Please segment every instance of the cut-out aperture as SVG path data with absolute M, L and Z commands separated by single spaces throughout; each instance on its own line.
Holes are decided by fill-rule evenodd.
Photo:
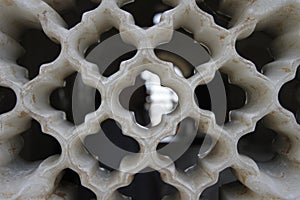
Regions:
M 133 86 L 126 88 L 121 92 L 120 97 L 120 102 L 123 107 L 128 110 L 134 112 L 135 119 L 137 123 L 143 126 L 149 126 L 151 125 L 151 121 L 149 111 L 147 104 L 148 103 L 147 99 L 149 96 L 145 84 L 145 80 L 144 80 L 140 77 L 138 77 L 135 82 L 135 86 Z
M 263 124 L 263 120 L 262 120 L 257 123 L 255 130 L 252 132 L 247 134 L 240 139 L 238 143 L 238 152 L 251 158 L 255 161 L 258 162 L 266 162 L 271 160 L 277 156 L 277 153 L 274 148 L 274 142 L 276 141 L 278 134 L 272 130 L 264 127 Z
M 204 157 L 208 154 L 211 149 L 212 145 L 212 138 L 208 135 L 200 131 L 198 127 L 201 122 L 197 122 L 191 118 L 186 118 L 178 124 L 176 133 L 174 136 L 165 138 L 158 144 L 157 149 L 159 153 L 167 156 L 173 160 L 175 165 L 178 170 L 184 171 L 189 168 L 197 164 L 199 159 Z
M 248 60 L 252 61 L 255 65 L 258 71 L 262 73 L 262 67 L 268 63 L 273 62 L 275 59 L 272 53 L 270 46 L 274 38 L 265 32 L 261 31 L 255 31 L 255 32 L 245 39 L 239 40 L 236 43 L 236 49 L 239 55 Z
M 226 110 L 226 114 L 225 123 L 226 123 L 230 121 L 229 117 L 230 111 L 242 108 L 245 105 L 246 101 L 246 93 L 242 88 L 237 85 L 230 83 L 228 75 L 224 73 L 221 73 L 222 78 L 224 83 L 226 94 L 226 99 L 227 103 Z
M 198 106 L 202 109 L 212 111 L 215 115 L 217 124 L 221 125 L 230 121 L 229 117 L 230 111 L 238 109 L 244 106 L 246 102 L 246 94 L 244 90 L 238 86 L 231 83 L 230 84 L 228 76 L 224 73 L 220 73 L 221 75 L 221 82 L 218 81 L 218 76 L 215 76 L 213 80 L 206 85 L 200 85 L 196 87 L 195 92 L 195 99 Z M 226 113 L 219 112 L 221 107 L 219 108 L 217 107 L 222 105 L 216 104 L 214 110 L 212 107 L 212 101 L 214 101 L 215 100 L 210 98 L 214 96 L 215 95 L 210 94 L 210 92 L 214 92 L 213 89 L 215 89 L 216 84 L 223 84 L 225 90 L 225 94 L 224 101 L 221 103 L 226 102 L 226 109 L 224 110 Z
M 127 151 L 135 153 L 139 152 L 139 146 L 137 142 L 137 141 L 130 137 L 122 134 L 121 126 L 115 121 L 111 119 L 108 119 L 101 123 L 101 127 L 105 134 L 114 144 L 123 149 Z
M 109 77 L 119 71 L 121 63 L 134 57 L 137 52 L 136 48 L 134 46 L 124 43 L 119 34 L 118 29 L 113 28 L 108 31 L 101 34 L 98 42 L 90 46 L 85 52 L 86 60 L 97 65 L 101 74 L 105 77 Z
M 222 9 L 220 6 L 221 0 L 196 0 L 196 2 L 199 8 L 209 14 L 213 16 L 215 23 L 222 27 L 227 29 L 230 28 L 230 22 L 232 18 L 232 16 L 231 16 L 223 10 Z
M 165 50 L 159 49 L 155 49 L 155 53 L 159 59 L 169 62 L 170 62 L 174 65 L 174 69 L 177 74 L 186 78 L 189 78 L 194 75 L 195 71 L 195 69 L 193 65 L 185 60 L 185 59 L 171 52 Z
M 112 28 L 109 30 L 105 32 L 100 35 L 100 38 L 99 42 L 102 42 L 106 40 L 107 39 L 108 39 L 113 36 L 117 35 L 119 32 L 119 30 L 113 27 L 114 28 Z
M 154 73 L 147 71 L 143 71 L 141 75 L 137 77 L 135 81 L 135 85 L 125 88 L 121 93 L 119 97 L 120 102 L 123 107 L 128 110 L 133 112 L 135 117 L 136 122 L 140 125 L 149 128 L 157 125 L 161 122 L 163 114 L 168 114 L 175 110 L 178 104 L 178 96 L 171 88 L 165 87 L 161 85 L 160 77 Z
M 200 85 L 196 87 L 195 92 L 196 102 L 198 106 L 202 109 L 207 110 L 211 110 L 211 101 L 208 87 L 206 86 L 208 85 Z
M 122 62 L 130 59 L 134 57 L 134 55 L 138 52 L 135 50 L 133 51 L 131 51 L 122 55 L 115 60 L 103 71 L 102 75 L 106 77 L 108 77 L 115 73 L 119 70 L 121 63 Z
M 32 120 L 31 124 L 31 128 L 21 134 L 22 137 L 24 141 L 24 145 L 19 155 L 23 159 L 27 161 L 34 161 L 43 160 L 53 155 L 60 154 L 61 154 L 61 147 L 58 141 L 53 137 L 47 134 L 42 132 L 40 124 L 36 121 Z
M 204 190 L 200 197 L 200 200 L 207 200 L 207 199 L 211 200 L 215 200 L 220 199 L 220 190 L 222 186 L 237 181 L 237 179 L 232 172 L 230 168 L 226 168 L 226 169 L 219 173 L 219 177 L 217 183 L 216 183 L 213 185 Z
M 73 27 L 80 22 L 84 13 L 94 9 L 100 4 L 96 3 L 95 3 L 89 0 L 75 0 L 74 3 L 74 4 L 70 9 L 64 10 L 60 12 L 61 17 L 64 19 L 68 26 L 68 28 L 72 28 Z
M 95 110 L 99 108 L 101 104 L 101 99 L 102 101 L 101 96 L 101 95 L 99 91 L 97 90 L 96 89 L 95 100 Z
M 3 105 L 1 106 L 0 107 L 0 114 L 2 114 L 6 113 L 10 111 L 15 107 L 17 99 L 15 94 L 13 90 L 9 88 L 1 86 L 0 87 L 0 105 Z
M 64 111 L 66 115 L 66 119 L 73 124 L 74 124 L 73 114 L 72 109 L 72 95 L 74 84 L 75 78 L 76 80 L 77 73 L 73 73 L 65 79 L 65 86 L 61 88 L 58 88 L 53 91 L 50 96 L 50 105 L 54 108 L 58 110 Z
M 81 75 L 76 72 L 70 75 L 65 79 L 65 83 L 64 87 L 58 88 L 53 91 L 50 96 L 50 105 L 54 108 L 58 110 L 63 111 L 66 115 L 66 119 L 71 123 L 77 125 L 83 123 L 86 115 L 98 109 L 101 104 L 101 95 L 99 91 L 94 88 L 83 83 Z
M 126 155 L 133 153 L 138 153 L 140 149 L 138 142 L 132 138 L 123 134 L 121 127 L 117 122 L 112 119 L 107 119 L 101 123 L 101 131 L 96 134 L 90 135 L 85 138 L 84 142 L 85 146 L 90 153 L 99 161 L 100 167 L 111 171 L 118 168 L 121 161 Z
M 148 172 L 143 173 L 139 173 L 134 176 L 134 179 L 129 186 L 123 187 L 117 190 L 121 193 L 121 194 L 133 200 L 160 200 L 167 196 L 171 199 L 176 199 L 171 197 L 178 195 L 178 190 L 174 187 L 162 181 L 161 176 L 160 178 L 160 173 L 149 168 Z
M 279 93 L 279 100 L 281 105 L 285 108 L 293 113 L 295 117 L 297 122 L 300 124 L 300 68 L 299 66 L 296 75 L 296 77 L 292 80 L 283 85 Z
M 174 32 L 171 41 L 167 43 L 159 45 L 154 51 L 157 57 L 162 60 L 172 63 L 175 71 L 178 75 L 182 77 L 189 78 L 197 72 L 196 68 L 200 65 L 205 63 L 209 61 L 211 57 L 209 49 L 205 45 L 194 40 L 193 34 L 182 28 L 180 28 Z
M 21 57 L 17 59 L 17 64 L 24 67 L 28 70 L 28 77 L 29 79 L 33 79 L 35 77 L 39 74 L 40 67 L 42 64 L 49 63 L 53 61 L 59 56 L 61 48 L 60 45 L 55 43 L 47 37 L 47 35 L 41 30 L 34 29 L 30 29 L 26 31 L 25 31 L 23 35 L 20 37 L 20 44 L 22 45 L 25 50 L 25 52 Z
M 185 40 L 183 40 L 182 39 L 180 47 L 182 45 L 184 45 L 185 48 L 192 48 L 188 50 L 188 53 L 193 53 L 195 50 L 197 53 L 198 57 L 196 58 L 198 62 L 197 65 L 204 64 L 202 63 L 208 62 L 211 57 L 212 54 L 210 49 L 209 49 L 207 45 L 200 41 L 196 41 L 194 38 L 194 33 L 189 30 L 185 28 L 178 28 L 175 33 L 181 33 L 177 35 L 180 37 L 181 40 L 183 35 L 189 38 L 189 41 Z M 173 42 L 175 39 L 175 34 L 173 34 L 172 40 L 168 43 L 173 43 Z M 194 57 L 195 57 L 194 53 L 193 56 Z M 186 54 L 187 56 L 189 55 L 187 54 Z
M 79 175 L 77 173 L 70 169 L 65 169 L 61 174 L 61 179 L 56 181 L 59 182 L 58 188 L 63 187 L 69 187 L 70 191 L 70 193 L 68 193 L 68 196 L 70 196 L 72 200 L 96 200 L 97 198 L 94 192 L 87 188 L 82 185 L 81 182 Z M 55 191 L 54 193 L 60 193 L 59 191 Z
M 121 9 L 122 9 L 132 14 L 134 18 L 135 22 L 135 24 L 141 27 L 150 27 L 158 23 L 159 23 L 160 17 L 163 12 L 171 9 L 173 7 L 163 4 L 161 0 L 150 0 L 152 1 L 146 0 L 136 0 L 133 2 L 131 2 L 121 7 Z
M 118 34 L 119 33 L 118 29 L 117 29 L 113 27 L 109 30 L 101 34 L 99 40 L 95 43 L 91 45 L 86 49 L 85 53 L 84 54 L 86 58 L 90 53 L 95 48 L 102 42 Z M 87 58 L 87 60 L 88 60 L 92 58 Z

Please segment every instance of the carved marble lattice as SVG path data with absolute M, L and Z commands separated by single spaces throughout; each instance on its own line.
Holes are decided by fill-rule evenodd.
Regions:
M 176 188 L 179 192 L 165 199 L 199 199 L 202 192 L 217 182 L 219 173 L 230 167 L 239 181 L 222 187 L 220 198 L 225 199 L 300 199 L 300 127 L 292 113 L 281 106 L 278 95 L 283 85 L 294 78 L 299 64 L 300 46 L 299 38 L 300 0 L 223 0 L 220 7 L 232 16 L 229 26 L 223 27 L 217 24 L 212 16 L 199 8 L 195 0 L 165 0 L 172 9 L 163 13 L 159 23 L 147 29 L 137 26 L 131 14 L 121 9 L 127 0 L 102 0 L 96 8 L 83 14 L 81 21 L 70 29 L 60 15 L 61 11 L 75 5 L 72 0 L 0 0 L 0 86 L 12 89 L 16 96 L 16 105 L 12 110 L 0 115 L 0 199 L 74 199 L 72 188 L 60 183 L 61 172 L 68 167 L 80 176 L 81 184 L 95 193 L 97 199 L 124 199 L 117 189 L 129 185 L 137 173 L 148 167 L 158 171 L 164 182 Z M 178 109 L 164 117 L 159 125 L 150 129 L 144 129 L 136 124 L 132 115 L 120 105 L 118 95 L 126 87 L 130 86 L 138 75 L 147 69 L 163 78 L 162 83 L 175 91 L 179 98 Z M 201 130 L 218 141 L 209 154 L 200 160 L 193 169 L 185 172 L 178 171 L 170 158 L 159 154 L 156 150 L 158 143 L 167 136 L 174 135 L 178 124 L 187 117 L 199 120 Z M 98 161 L 86 151 L 81 139 L 100 130 L 99 123 L 109 118 L 113 119 L 121 125 L 124 134 L 133 138 L 139 143 L 140 153 L 123 158 L 118 170 L 109 173 L 99 168 Z M 230 82 L 240 86 L 247 94 L 246 104 L 241 108 L 230 112 L 230 121 L 221 127 L 217 124 L 213 113 L 199 108 L 194 99 L 194 91 L 197 86 L 211 81 L 217 70 L 228 75 Z M 84 123 L 76 126 L 67 122 L 64 113 L 51 107 L 49 103 L 49 96 L 54 89 L 63 86 L 65 78 L 75 72 L 80 73 L 85 84 L 98 90 L 102 100 L 99 108 L 86 116 Z M 183 27 L 193 34 L 195 40 L 206 45 L 211 53 L 211 58 L 208 62 L 197 67 L 197 73 L 187 79 L 176 75 L 171 63 L 160 60 L 154 53 L 154 49 L 161 43 L 170 41 L 173 31 Z M 113 27 L 118 30 L 123 41 L 136 47 L 137 53 L 132 59 L 122 62 L 118 72 L 109 77 L 105 77 L 100 74 L 98 66 L 85 60 L 85 50 L 99 40 L 100 35 Z M 27 70 L 16 62 L 23 51 L 19 42 L 22 31 L 29 28 L 42 30 L 50 40 L 58 44 L 61 49 L 57 58 L 52 62 L 42 65 L 38 75 L 30 80 L 27 75 Z M 240 138 L 254 130 L 257 122 L 262 119 L 264 126 L 276 132 L 279 136 L 276 142 L 277 157 L 268 162 L 260 163 L 238 153 L 237 146 Z M 61 153 L 36 162 L 27 162 L 20 158 L 19 154 L 23 146 L 20 134 L 28 129 L 32 119 L 36 120 L 41 126 L 44 133 L 50 135 L 60 143 Z M 257 70 L 254 63 L 241 57 L 236 50 L 236 42 L 248 38 L 253 32 L 263 30 L 273 35 L 271 50 L 275 59 L 262 67 L 262 73 Z

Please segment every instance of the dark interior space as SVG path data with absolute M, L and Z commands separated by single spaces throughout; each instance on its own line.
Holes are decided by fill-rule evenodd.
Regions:
M 169 156 L 174 162 L 175 166 L 178 171 L 184 172 L 188 169 L 197 165 L 200 158 L 199 155 L 203 155 L 205 153 L 209 152 L 212 144 L 212 140 L 211 136 L 207 134 L 200 131 L 199 128 L 200 122 L 195 120 L 191 118 L 186 118 L 180 122 L 177 126 L 177 130 L 175 135 L 168 140 L 163 140 L 158 144 L 157 148 L 157 152 L 163 155 Z M 178 149 L 181 148 L 183 149 L 177 152 L 180 154 L 174 154 L 174 149 Z M 188 139 L 192 137 L 192 140 Z
M 20 157 L 26 161 L 32 162 L 46 159 L 51 156 L 59 154 L 61 154 L 61 148 L 59 142 L 53 137 L 47 134 L 42 132 L 40 123 L 32 119 L 30 129 L 29 129 L 21 134 L 22 137 L 24 142 L 24 145 L 19 155 Z
M 298 67 L 295 78 L 292 80 L 284 84 L 281 89 L 279 93 L 279 101 L 282 106 L 293 113 L 298 124 L 300 124 L 300 67 Z
M 0 114 L 3 114 L 8 112 L 14 109 L 14 108 L 16 104 L 17 99 L 15 94 L 13 90 L 9 88 L 0 86 L 0 105 L 6 105 L 0 107 Z
M 262 68 L 265 65 L 275 60 L 274 56 L 272 54 L 271 48 L 271 44 L 274 39 L 274 38 L 265 32 L 261 31 L 254 31 L 250 36 L 244 39 L 236 41 L 236 49 L 239 55 L 248 60 L 249 60 L 254 63 L 258 72 L 263 73 Z
M 161 0 L 134 0 L 136 1 L 127 4 L 121 7 L 124 10 L 132 14 L 134 18 L 135 22 L 135 24 L 143 28 L 145 28 L 150 27 L 154 25 L 153 20 L 154 16 L 157 14 L 162 13 L 167 10 L 171 10 L 169 9 L 173 8 L 165 4 L 163 4 Z
M 245 105 L 246 101 L 246 92 L 240 87 L 231 83 L 230 82 L 227 74 L 223 73 L 220 73 L 225 88 L 226 96 L 226 111 L 225 120 L 220 117 L 221 113 L 215 112 L 213 111 L 215 115 L 217 124 L 222 125 L 225 123 L 231 122 L 229 117 L 230 111 L 235 110 L 241 108 Z M 197 104 L 201 109 L 208 110 L 212 111 L 211 98 L 208 88 L 208 85 L 215 81 L 217 81 L 217 77 L 216 77 L 207 85 L 200 85 L 196 87 L 195 92 L 195 99 Z
M 98 161 L 99 165 L 101 168 L 111 172 L 118 169 L 121 161 L 123 157 L 132 153 L 138 153 L 140 149 L 138 142 L 132 138 L 123 134 L 121 127 L 119 123 L 112 119 L 105 119 L 100 125 L 102 130 L 96 134 L 90 135 L 85 138 L 84 143 L 85 147 L 89 153 L 95 157 Z M 115 146 L 121 149 L 116 149 L 113 147 Z M 109 142 L 112 147 L 107 144 Z
M 222 171 L 219 173 L 219 177 L 217 183 L 216 183 L 210 187 L 204 190 L 200 197 L 200 200 L 215 200 L 220 199 L 220 190 L 223 185 L 237 181 L 237 179 L 230 168 L 226 168 L 226 169 Z
M 60 88 L 55 89 L 50 95 L 50 104 L 54 109 L 59 110 L 65 112 L 66 116 L 66 120 L 71 123 L 74 124 L 74 122 L 72 110 L 72 95 L 74 83 L 77 75 L 77 71 L 76 73 L 73 73 L 70 75 L 65 79 L 65 86 Z
M 32 29 L 28 29 L 23 32 L 23 33 L 20 38 L 20 43 L 22 47 L 23 47 L 25 51 L 23 55 L 19 58 L 17 60 L 17 64 L 21 66 L 26 68 L 28 71 L 28 77 L 30 80 L 36 77 L 39 73 L 40 68 L 42 64 L 44 64 L 49 63 L 53 61 L 59 56 L 61 48 L 60 45 L 55 43 L 47 37 L 47 36 L 42 30 Z
M 66 10 L 59 12 L 61 16 L 67 24 L 69 29 L 70 29 L 76 25 L 80 22 L 81 22 L 82 16 L 84 13 L 94 9 L 98 7 L 99 4 L 93 2 L 89 0 L 77 0 L 73 1 L 75 2 L 73 6 L 70 8 Z
M 145 81 L 139 76 L 138 76 L 135 81 L 135 85 L 126 88 L 121 92 L 120 97 L 119 95 L 121 105 L 126 109 L 134 113 L 135 118 L 136 122 L 142 126 L 146 127 L 150 127 L 151 125 L 151 121 L 150 117 L 149 112 L 145 105 L 147 104 L 147 99 L 149 96 L 146 89 L 145 85 Z
M 277 156 L 274 146 L 276 139 L 278 139 L 278 134 L 272 130 L 264 127 L 263 124 L 263 119 L 258 122 L 254 131 L 245 135 L 239 140 L 238 145 L 238 152 L 251 158 L 255 161 L 258 162 L 267 162 L 273 159 Z
M 63 170 L 61 174 L 62 176 L 60 180 L 59 181 L 58 187 L 62 186 L 62 187 L 67 185 L 68 186 L 72 187 L 72 193 L 71 191 L 72 199 L 73 200 L 95 200 L 97 199 L 95 193 L 90 190 L 82 185 L 81 182 L 79 175 L 74 171 L 68 168 L 68 169 Z
M 220 5 L 222 0 L 196 0 L 196 2 L 199 8 L 204 11 L 211 15 L 214 19 L 215 23 L 222 27 L 227 29 L 230 28 L 230 22 L 232 18 L 232 16 L 224 11 L 221 7 Z
M 139 173 L 134 176 L 134 179 L 129 186 L 128 186 L 118 189 L 119 192 L 124 195 L 128 197 L 131 197 L 132 200 L 159 200 L 163 198 L 165 196 L 175 196 L 178 191 L 176 188 L 162 181 L 161 177 L 159 172 L 153 170 L 153 169 L 147 170 L 151 172 Z

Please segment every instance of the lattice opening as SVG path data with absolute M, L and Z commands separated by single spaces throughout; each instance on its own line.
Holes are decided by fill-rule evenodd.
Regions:
M 130 137 L 123 134 L 122 131 L 121 125 L 112 119 L 107 119 L 101 123 L 101 131 L 96 134 L 90 135 L 87 136 L 84 141 L 85 146 L 87 149 L 99 162 L 99 166 L 107 170 L 112 171 L 119 168 L 120 163 L 122 159 L 127 155 L 134 153 L 139 153 L 140 149 L 138 142 L 134 139 Z
M 237 179 L 233 173 L 232 172 L 230 168 L 228 168 L 219 173 L 218 182 L 204 190 L 200 197 L 200 200 L 207 200 L 216 199 L 220 199 L 221 196 L 220 193 L 221 188 L 225 185 L 237 181 Z
M 107 39 L 116 35 L 120 33 L 119 32 L 118 29 L 117 29 L 113 27 L 109 30 L 105 32 L 100 35 L 100 39 L 96 42 L 88 47 L 85 52 L 84 55 L 86 57 L 88 56 L 90 52 L 94 50 L 99 44 Z M 89 61 L 89 58 L 86 59 Z M 102 55 L 97 55 L 100 56 Z
M 155 49 L 155 53 L 159 59 L 169 62 L 170 62 L 174 65 L 174 69 L 177 74 L 186 78 L 190 78 L 191 77 L 195 74 L 195 70 L 193 65 L 187 61 L 182 57 L 177 55 L 176 54 L 165 50 L 159 49 Z
M 208 87 L 206 86 L 208 85 L 200 85 L 196 87 L 195 92 L 195 100 L 200 109 L 209 110 L 211 111 L 211 101 Z
M 84 13 L 94 9 L 98 7 L 100 5 L 97 3 L 95 3 L 89 0 L 75 0 L 73 4 L 73 5 L 69 6 L 71 7 L 60 11 L 59 12 L 61 16 L 67 24 L 69 29 L 70 29 L 76 25 L 80 22 Z
M 113 27 L 114 28 L 112 28 L 109 30 L 105 32 L 100 35 L 100 42 L 102 42 L 106 40 L 107 39 L 108 39 L 113 36 L 117 35 L 119 33 L 118 29 L 117 29 Z M 93 46 L 89 47 L 92 48 L 93 48 Z M 127 43 L 126 45 L 128 45 Z
M 74 86 L 74 82 L 76 78 L 77 74 L 78 73 L 73 73 L 65 79 L 65 86 L 61 88 L 58 88 L 53 91 L 50 96 L 50 105 L 54 108 L 61 111 L 65 112 L 66 116 L 66 119 L 73 124 L 75 124 L 73 117 L 72 108 L 72 91 Z
M 196 68 L 200 65 L 205 63 L 209 61 L 211 57 L 209 49 L 205 45 L 194 40 L 194 34 L 182 28 L 175 30 L 172 38 L 170 42 L 160 45 L 154 50 L 155 53 L 158 58 L 164 61 L 171 62 L 173 65 L 175 71 L 178 75 L 183 77 L 188 78 L 192 77 L 197 72 Z M 175 47 L 180 46 L 180 49 Z
M 232 16 L 228 13 L 223 10 L 225 9 L 222 9 L 221 4 L 222 0 L 196 0 L 196 2 L 199 8 L 204 11 L 213 16 L 215 23 L 227 29 L 230 28 L 230 21 L 232 20 Z
M 157 149 L 160 154 L 165 155 L 171 158 L 174 162 L 176 169 L 181 171 L 185 171 L 192 167 L 196 166 L 203 157 L 210 152 L 212 145 L 212 139 L 210 135 L 203 133 L 199 130 L 200 122 L 197 121 L 191 118 L 186 118 L 180 122 L 177 126 L 176 135 L 165 138 L 158 144 Z M 181 155 L 174 154 L 174 150 L 184 147 L 184 146 L 189 147 L 183 151 Z
M 274 61 L 275 59 L 273 54 L 272 53 L 271 48 L 271 44 L 274 39 L 274 38 L 265 32 L 261 31 L 255 31 L 248 37 L 242 40 L 238 40 L 236 43 L 236 49 L 239 54 L 246 59 L 247 59 L 253 62 L 259 72 L 263 73 L 262 68 L 265 65 Z
M 214 112 L 216 119 L 217 124 L 221 125 L 225 123 L 230 122 L 230 113 L 232 110 L 236 110 L 241 108 L 245 105 L 246 101 L 246 94 L 244 90 L 238 86 L 234 84 L 230 83 L 229 77 L 225 73 L 221 73 L 221 77 L 225 88 L 226 96 L 226 111 L 225 120 L 223 117 L 223 113 L 217 112 L 221 109 L 219 108 L 215 108 L 217 109 L 212 110 L 211 94 L 210 93 L 209 88 L 212 88 L 212 84 L 217 81 L 217 76 L 215 76 L 213 80 L 209 83 L 205 85 L 200 85 L 196 87 L 195 92 L 195 99 L 196 103 L 201 109 L 208 110 Z
M 99 91 L 97 90 L 96 89 L 95 100 L 95 110 L 99 108 L 101 104 L 101 99 L 102 101 L 101 96 L 101 95 Z
M 131 45 L 124 43 L 119 34 L 119 30 L 113 28 L 101 34 L 98 42 L 90 46 L 85 52 L 86 60 L 97 65 L 101 74 L 105 77 L 109 77 L 119 71 L 121 63 L 124 61 L 129 60 L 135 56 L 138 51 Z
M 9 88 L 0 86 L 0 104 L 6 106 L 1 106 L 0 109 L 0 114 L 2 114 L 6 113 L 10 111 L 15 107 L 17 99 L 15 94 L 13 90 Z
M 50 40 L 48 36 L 41 30 L 33 29 L 29 29 L 25 31 L 24 31 L 20 38 L 20 43 L 23 47 L 25 49 L 25 53 L 20 57 L 17 60 L 17 64 L 24 67 L 28 70 L 28 78 L 31 79 L 35 78 L 39 73 L 40 67 L 42 64 L 49 63 L 53 61 L 59 56 L 60 52 L 61 49 L 59 44 L 57 44 Z
M 126 186 L 119 189 L 118 190 L 120 193 L 133 200 L 141 200 L 139 199 L 148 200 L 158 200 L 163 199 L 168 197 L 169 198 L 174 199 L 175 196 L 178 195 L 178 190 L 174 187 L 166 183 L 161 180 L 161 176 L 159 172 L 150 170 L 152 172 L 139 173 L 135 175 L 133 180 L 129 186 Z
M 199 59 L 197 65 L 195 66 L 203 64 L 209 61 L 212 55 L 212 53 L 208 46 L 203 42 L 197 40 L 195 37 L 194 33 L 188 29 L 184 27 L 181 27 L 175 30 L 183 34 L 191 39 L 188 44 L 190 45 L 187 45 L 188 48 L 192 48 L 192 41 L 196 47 L 197 45 L 198 50 L 196 51 L 200 54 L 201 52 L 201 57 L 199 58 L 200 57 L 196 58 Z M 190 49 L 187 51 L 192 53 L 195 49 Z M 172 39 L 170 42 L 171 43 L 172 43 L 174 39 L 174 35 Z M 202 47 L 203 49 L 205 52 L 202 51 Z
M 83 200 L 81 199 L 89 200 L 93 200 L 97 199 L 97 198 L 94 192 L 87 188 L 82 185 L 81 182 L 80 178 L 78 174 L 69 168 L 62 171 L 60 176 L 61 176 L 60 180 L 56 180 L 58 183 L 59 181 L 58 187 L 58 191 L 56 191 L 57 196 L 61 197 L 62 198 L 69 198 L 73 200 Z M 69 191 L 69 193 L 64 193 L 63 191 L 59 191 L 60 187 L 65 188 L 67 187 Z
M 124 89 L 119 96 L 121 105 L 126 109 L 133 112 L 135 117 L 136 123 L 142 126 L 150 128 L 158 125 L 161 121 L 163 115 L 168 114 L 174 111 L 178 104 L 178 97 L 174 91 L 171 88 L 162 86 L 160 77 L 153 73 L 148 71 L 143 71 L 141 75 L 136 78 L 134 86 L 131 86 Z
M 19 155 L 20 157 L 26 161 L 34 162 L 35 161 L 45 160 L 47 158 L 54 155 L 61 154 L 61 148 L 59 143 L 54 137 L 42 132 L 41 127 L 41 126 L 37 121 L 33 120 L 32 119 L 30 129 L 29 129 L 21 134 L 21 135 L 23 139 L 24 145 Z
M 279 93 L 279 100 L 282 106 L 293 113 L 295 117 L 297 122 L 300 124 L 300 67 L 298 67 L 295 78 L 292 80 L 284 84 L 281 89 Z
M 259 162 L 265 162 L 270 161 L 276 157 L 278 155 L 274 147 L 274 143 L 277 137 L 278 137 L 277 133 L 263 126 L 262 121 L 259 121 L 256 126 L 256 129 L 252 132 L 247 134 L 240 139 L 238 145 L 238 149 L 239 153 L 247 156 L 253 159 L 254 161 Z
M 137 123 L 143 126 L 148 127 L 146 126 L 151 126 L 151 121 L 149 113 L 149 108 L 146 107 L 147 103 L 147 98 L 149 95 L 146 88 L 145 84 L 145 80 L 143 80 L 140 75 L 139 77 L 137 77 L 135 81 L 135 85 L 124 89 L 121 93 L 119 99 L 120 97 L 120 102 L 123 107 L 128 110 L 134 113 L 135 119 Z
M 150 27 L 158 23 L 161 15 L 164 12 L 173 8 L 165 4 L 160 0 L 155 0 L 151 1 L 147 0 L 146 1 L 142 0 L 137 0 L 133 2 L 129 2 L 128 4 L 122 6 L 121 8 L 126 11 L 133 15 L 135 22 L 135 24 L 141 27 Z
M 226 99 L 227 103 L 226 110 L 226 114 L 225 123 L 229 122 L 230 120 L 230 113 L 232 110 L 236 110 L 242 108 L 246 103 L 246 93 L 242 88 L 235 84 L 231 83 L 229 77 L 225 73 L 221 73 L 222 79 L 224 83 L 226 94 Z
M 74 124 L 78 125 L 84 123 L 84 117 L 88 114 L 95 111 L 100 107 L 101 103 L 101 95 L 99 91 L 83 83 L 82 78 L 76 71 L 64 79 L 65 80 L 64 87 L 61 87 L 54 90 L 52 92 L 50 95 L 50 105 L 57 110 L 64 112 L 66 116 L 66 120 L 74 125 Z M 91 95 L 94 95 L 94 102 L 86 101 L 87 96 L 83 96 L 85 91 L 83 90 L 94 91 Z M 77 116 L 74 120 L 74 114 L 78 114 L 72 112 L 73 108 L 78 106 L 84 107 L 85 108 L 80 110 L 80 116 Z M 73 99 L 76 98 L 76 101 Z M 92 98 L 93 96 L 89 97 Z

